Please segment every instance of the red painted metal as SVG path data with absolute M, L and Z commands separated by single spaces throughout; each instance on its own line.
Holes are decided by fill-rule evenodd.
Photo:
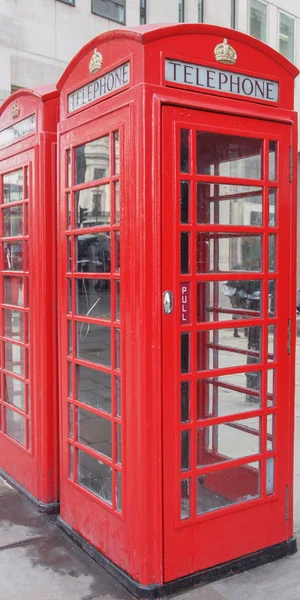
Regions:
M 0 193 L 1 209 L 1 257 L 0 292 L 1 314 L 0 318 L 1 354 L 1 388 L 0 467 L 39 502 L 45 505 L 58 501 L 58 437 L 56 299 L 56 127 L 58 116 L 58 98 L 56 87 L 48 86 L 31 90 L 20 90 L 11 95 L 0 107 L 0 132 L 22 129 L 22 134 L 1 145 L 0 152 L 1 187 Z M 35 126 L 24 129 L 24 124 L 32 117 L 35 121 Z M 11 281 L 12 294 L 9 299 L 4 285 Z M 18 176 L 20 187 L 13 182 L 6 184 L 9 176 L 14 179 Z M 7 251 L 9 241 L 11 250 Z M 11 327 L 7 328 L 10 319 Z M 18 415 L 20 428 L 17 423 Z
M 296 163 L 294 158 L 292 186 L 288 178 L 289 146 L 296 148 L 296 116 L 293 110 L 294 79 L 298 70 L 274 51 L 257 40 L 235 31 L 207 25 L 152 26 L 105 33 L 88 43 L 71 62 L 59 82 L 61 120 L 58 127 L 60 172 L 58 194 L 58 257 L 60 405 L 61 415 L 61 514 L 64 521 L 110 559 L 142 584 L 162 583 L 289 538 L 292 534 L 292 512 L 285 521 L 285 501 L 287 490 L 292 501 L 292 448 L 293 430 L 294 350 L 287 354 L 287 319 L 291 319 L 294 340 L 295 253 Z M 193 236 L 192 250 L 195 257 L 206 235 L 231 234 L 238 228 L 217 224 L 179 225 L 179 156 L 178 137 L 180 126 L 191 131 L 190 150 L 195 161 L 195 134 L 200 130 L 262 139 L 266 151 L 269 140 L 278 140 L 280 160 L 279 178 L 273 185 L 281 191 L 278 225 L 271 230 L 278 238 L 277 271 L 267 275 L 268 244 L 263 244 L 263 273 L 251 273 L 252 280 L 261 280 L 266 293 L 268 278 L 277 281 L 277 313 L 272 318 L 268 316 L 267 293 L 261 317 L 250 308 L 242 328 L 257 324 L 263 328 L 262 389 L 263 405 L 250 413 L 262 423 L 261 448 L 248 462 L 262 461 L 261 497 L 196 517 L 195 493 L 191 499 L 191 518 L 180 522 L 179 509 L 180 481 L 188 476 L 192 481 L 204 471 L 196 467 L 196 457 L 188 474 L 180 473 L 179 432 L 196 429 L 195 369 L 191 378 L 193 386 L 192 421 L 180 424 L 179 409 L 179 388 L 188 377 L 180 374 L 179 336 L 181 332 L 200 332 L 192 354 L 194 369 L 197 351 L 201 350 L 202 370 L 210 350 L 228 350 L 227 346 L 218 342 L 216 332 L 232 325 L 232 321 L 205 322 L 205 294 L 199 294 L 201 326 L 196 323 L 195 282 L 235 280 L 237 273 L 206 273 L 179 276 L 179 231 L 204 234 L 197 247 Z M 110 414 L 88 406 L 89 415 L 106 418 L 114 433 L 116 423 L 122 427 L 122 466 L 116 461 L 116 436 L 112 433 L 112 456 L 99 455 L 98 449 L 83 443 L 78 436 L 78 410 L 84 406 L 68 383 L 69 369 L 74 383 L 79 367 L 91 365 L 88 359 L 78 356 L 76 332 L 83 324 L 103 326 L 112 333 L 112 362 L 106 366 L 92 365 L 94 371 L 121 378 L 122 416 L 116 416 L 116 391 L 112 390 L 112 406 Z M 110 221 L 85 227 L 85 234 L 110 232 L 112 267 L 100 277 L 110 282 L 111 290 L 116 279 L 121 281 L 120 322 L 115 317 L 116 295 L 111 293 L 111 314 L 109 319 L 78 313 L 75 301 L 75 283 L 88 277 L 76 268 L 75 241 L 82 230 L 77 221 L 76 193 L 104 184 L 111 187 L 112 210 Z M 237 96 L 171 84 L 164 80 L 164 61 L 166 57 L 215 68 L 214 48 L 225 36 L 234 47 L 239 58 L 234 66 L 226 65 L 228 71 L 279 81 L 280 87 L 279 102 L 272 105 Z M 115 130 L 120 132 L 120 177 L 111 169 L 94 181 L 76 184 L 74 169 L 76 147 L 108 135 L 111 144 Z M 130 82 L 123 88 L 68 113 L 68 95 L 130 60 Z M 205 470 L 211 490 L 222 492 L 230 501 L 239 495 L 242 475 L 250 491 L 257 478 L 254 468 L 246 465 L 244 456 L 226 464 L 232 468 L 229 479 L 217 488 L 212 473 L 224 470 L 213 434 L 212 444 L 216 459 Z M 109 502 L 80 485 L 76 468 L 80 450 L 110 468 L 112 496 Z M 266 325 L 277 326 L 277 358 L 269 365 L 278 370 L 276 407 L 267 407 L 266 373 L 267 367 Z M 266 496 L 266 416 L 276 414 L 276 446 L 267 456 L 276 458 L 276 493 Z M 254 373 L 250 360 L 246 365 L 201 372 L 199 388 L 204 399 L 210 378 L 221 375 Z M 201 410 L 206 411 L 205 427 L 234 422 L 232 415 L 211 417 L 208 396 Z M 174 311 L 170 316 L 162 313 L 162 294 L 166 289 L 174 293 Z M 120 181 L 120 225 L 114 222 L 114 183 Z M 103 56 L 101 71 L 91 76 L 89 64 L 95 49 Z M 122 511 L 117 510 L 115 492 L 117 473 L 123 474 Z M 269 184 L 266 178 L 267 158 L 264 158 L 264 180 L 238 179 L 239 185 L 263 186 Z M 188 324 L 183 323 L 182 310 L 186 284 L 190 286 Z M 115 360 L 116 329 L 120 329 L 121 347 L 121 369 L 117 370 Z M 195 200 L 195 182 L 205 180 L 196 174 L 194 163 L 192 169 L 183 179 L 190 182 Z M 121 271 L 115 269 L 116 232 L 120 232 Z M 203 431 L 200 458 L 205 461 L 211 453 Z M 247 233 L 258 232 L 266 237 L 268 226 L 265 220 L 259 228 L 247 226 Z M 71 156 L 71 181 L 68 182 L 66 160 Z M 67 268 L 67 239 L 70 238 L 71 262 Z M 69 433 L 69 410 L 76 425 Z M 229 427 L 233 431 L 245 431 L 241 418 L 237 428 Z M 223 177 L 222 184 L 233 184 L 232 177 Z M 209 177 L 209 183 L 218 183 L 217 173 Z M 255 354 L 250 348 L 242 355 L 252 358 Z M 221 309 L 215 306 L 213 314 L 216 320 Z M 72 350 L 69 349 L 68 327 L 72 337 Z M 230 385 L 228 389 L 238 392 L 240 385 Z M 267 196 L 264 192 L 264 215 L 267 207 Z M 72 292 L 71 305 L 68 299 L 68 285 Z M 240 273 L 241 280 L 250 278 L 247 273 Z M 94 270 L 89 279 L 97 279 Z M 230 315 L 240 315 L 238 308 Z

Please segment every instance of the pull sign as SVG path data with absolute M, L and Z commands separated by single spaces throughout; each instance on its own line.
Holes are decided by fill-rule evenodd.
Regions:
M 181 288 L 181 324 L 186 324 L 190 323 L 190 283 L 182 283 L 180 284 Z
M 164 292 L 163 297 L 163 305 L 165 314 L 167 314 L 168 315 L 172 313 L 173 307 L 173 296 L 172 292 L 167 290 L 167 291 Z

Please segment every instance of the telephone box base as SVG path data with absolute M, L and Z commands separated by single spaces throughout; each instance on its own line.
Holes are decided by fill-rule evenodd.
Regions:
M 55 502 L 44 503 L 39 501 L 22 486 L 7 473 L 2 469 L 0 467 L 0 476 L 12 487 L 18 491 L 20 495 L 31 502 L 40 513 L 47 514 L 56 514 L 59 512 L 60 502 Z
M 288 540 L 236 559 L 189 575 L 167 583 L 161 584 L 142 585 L 131 577 L 124 571 L 97 550 L 67 524 L 58 516 L 57 521 L 58 527 L 75 543 L 99 565 L 104 569 L 121 585 L 130 593 L 137 598 L 152 600 L 175 594 L 196 586 L 201 586 L 224 578 L 274 561 L 297 552 L 297 540 L 293 537 Z

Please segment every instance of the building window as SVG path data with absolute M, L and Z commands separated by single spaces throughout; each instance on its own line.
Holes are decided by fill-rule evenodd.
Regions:
M 203 23 L 204 21 L 204 0 L 198 0 L 198 21 L 199 23 Z
M 140 0 L 140 23 L 141 25 L 146 24 L 146 0 Z
M 185 9 L 184 0 L 179 0 L 179 19 L 178 17 L 179 23 L 183 23 L 185 20 Z
M 249 5 L 249 33 L 253 36 L 264 42 L 268 41 L 267 40 L 267 6 L 262 2 L 258 0 L 250 0 Z
M 125 24 L 125 0 L 92 0 L 92 4 L 91 9 L 92 13 L 97 15 L 122 24 Z
M 75 6 L 75 0 L 57 0 L 59 1 L 66 4 L 73 6 Z
M 279 49 L 280 53 L 284 55 L 288 59 L 292 62 L 294 61 L 294 18 L 284 13 L 280 12 L 279 15 Z
M 231 28 L 235 29 L 236 27 L 236 0 L 231 0 Z

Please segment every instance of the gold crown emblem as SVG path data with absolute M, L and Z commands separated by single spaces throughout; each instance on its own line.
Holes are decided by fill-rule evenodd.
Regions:
M 16 101 L 15 101 L 12 106 L 12 118 L 14 119 L 18 117 L 20 113 L 20 107 Z
M 102 54 L 95 49 L 94 48 L 94 52 L 90 61 L 89 66 L 89 70 L 91 74 L 95 73 L 100 70 L 102 65 L 103 59 Z
M 233 47 L 230 46 L 226 38 L 224 38 L 223 42 L 219 44 L 215 47 L 214 52 L 216 60 L 222 63 L 227 64 L 235 64 L 235 63 L 237 59 L 237 54 Z

